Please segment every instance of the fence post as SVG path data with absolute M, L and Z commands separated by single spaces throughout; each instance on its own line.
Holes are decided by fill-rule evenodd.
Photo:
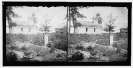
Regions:
M 113 39 L 113 34 L 111 34 L 110 37 L 110 45 L 112 46 L 114 39 L 113 41 L 114 37 Z
M 48 37 L 45 33 L 45 47 L 48 43 Z

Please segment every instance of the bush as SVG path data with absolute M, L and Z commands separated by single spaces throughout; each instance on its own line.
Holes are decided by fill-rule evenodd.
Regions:
M 12 34 L 6 34 L 6 45 L 12 44 L 12 39 L 11 41 Z
M 109 34 L 77 34 L 73 35 L 75 34 L 70 34 L 69 43 L 72 44 L 76 44 L 83 41 L 86 42 L 96 41 L 97 40 L 96 44 L 97 43 L 103 45 L 109 45 Z
M 9 63 L 10 62 L 18 61 L 17 55 L 13 52 L 11 51 L 13 50 L 6 50 L 6 59 Z
M 20 49 L 16 46 L 10 45 L 6 45 L 6 50 L 18 50 Z
M 109 45 L 109 41 L 111 40 L 108 39 L 99 39 L 96 43 L 100 45 L 103 45 L 108 46 Z
M 43 38 L 45 37 L 41 36 L 38 35 L 36 36 L 32 39 L 32 43 L 35 45 L 43 46 L 44 44 L 44 39 Z
M 11 44 L 11 46 L 13 42 L 14 43 L 17 41 L 24 42 L 28 41 L 28 39 L 25 35 L 21 34 L 6 34 L 6 44 Z
M 125 40 L 122 39 L 120 40 L 118 40 L 115 44 L 114 42 L 113 47 L 116 47 L 118 50 L 119 52 L 122 48 L 123 49 L 127 50 L 128 46 L 128 39 L 123 39 Z
M 84 55 L 82 53 L 78 52 L 77 52 L 73 54 L 72 57 L 71 57 L 68 59 L 74 61 L 83 60 L 84 59 Z
M 110 48 L 109 46 L 97 45 L 94 47 L 94 50 L 96 50 L 102 53 L 107 56 L 109 56 L 113 54 L 115 54 L 117 49 L 113 47 Z
M 127 60 L 127 56 L 123 55 L 125 54 L 117 53 L 119 54 L 114 54 L 108 58 L 110 58 L 110 61 L 113 61 L 111 62 L 116 61 L 126 61 Z
M 13 39 L 11 40 L 17 41 L 24 42 L 28 41 L 27 37 L 25 35 L 21 34 L 13 34 Z
M 56 37 L 54 40 L 55 48 L 60 49 L 66 51 L 67 51 L 68 47 L 67 39 L 67 35 L 65 34 L 55 34 L 55 38 Z
M 82 46 L 76 46 L 75 49 L 82 50 L 84 50 L 84 47 Z

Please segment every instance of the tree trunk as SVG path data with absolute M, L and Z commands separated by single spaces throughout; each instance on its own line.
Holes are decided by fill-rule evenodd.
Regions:
M 71 23 L 71 19 L 69 22 L 69 33 L 70 35 Z
M 110 44 L 110 30 L 109 32 L 109 46 Z
M 74 34 L 76 34 L 76 29 L 75 31 L 76 26 L 75 28 L 75 22 L 73 17 L 73 22 L 74 30 Z
M 43 32 L 43 36 L 44 44 L 43 44 L 45 47 L 45 34 Z
M 74 26 L 74 34 L 76 34 L 76 28 Z

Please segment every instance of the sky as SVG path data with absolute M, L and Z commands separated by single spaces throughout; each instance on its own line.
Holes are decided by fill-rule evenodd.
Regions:
M 51 8 L 45 7 L 30 7 L 24 6 L 22 7 L 14 8 L 13 11 L 20 16 L 22 17 L 20 18 L 16 18 L 13 20 L 19 21 L 23 21 L 28 22 L 28 18 L 31 17 L 32 14 L 35 13 L 37 18 L 37 25 L 39 28 L 41 24 L 44 24 L 45 18 L 45 17 L 49 19 L 51 19 L 50 23 L 49 23 L 51 27 L 50 29 L 53 33 L 54 31 L 55 30 L 53 29 L 58 28 L 64 25 L 65 23 L 66 25 L 66 21 L 65 17 L 67 13 L 67 8 L 62 6 L 58 7 L 49 7 Z M 105 21 L 106 23 L 109 19 L 106 17 L 112 13 L 113 15 L 113 17 L 119 16 L 118 17 L 115 22 L 114 21 L 116 28 L 114 29 L 118 30 L 123 27 L 123 28 L 127 27 L 128 17 L 128 9 L 125 7 L 111 7 L 105 6 L 99 7 L 95 6 L 97 7 L 92 7 L 79 9 L 79 11 L 81 14 L 85 14 L 83 15 L 87 17 L 83 19 L 77 19 L 80 21 L 88 21 L 92 22 L 92 19 L 90 19 L 96 15 L 96 13 L 100 13 L 103 20 L 102 26 L 103 25 L 104 27 Z
M 101 16 L 103 20 L 103 24 L 102 22 L 103 27 L 105 27 L 105 23 L 109 21 L 109 18 L 106 18 L 112 13 L 113 14 L 113 18 L 116 18 L 116 21 L 114 21 L 115 29 L 117 31 L 121 28 L 126 28 L 128 25 L 128 9 L 125 7 L 108 7 L 104 6 L 106 7 L 91 7 L 87 9 L 84 9 L 80 10 L 80 14 L 81 13 L 87 16 L 87 18 L 83 20 L 88 21 L 92 21 L 92 19 L 91 18 L 97 14 L 95 13 L 100 13 Z M 118 18 L 115 17 L 119 16 L 118 17 Z
M 45 16 L 47 19 L 51 19 L 51 21 L 49 21 L 49 25 L 51 26 L 50 30 L 53 31 L 54 31 L 55 28 L 59 27 L 60 24 L 65 22 L 66 21 L 65 18 L 66 12 L 66 8 L 62 7 L 53 7 L 49 8 L 45 7 L 25 7 L 27 6 L 19 8 L 14 8 L 14 12 L 20 16 L 21 16 L 21 18 L 17 18 L 16 20 L 16 18 L 13 20 L 20 21 L 24 21 L 28 22 L 28 18 L 32 16 L 31 15 L 34 13 L 37 15 L 34 17 L 37 17 L 37 26 L 40 27 L 40 25 L 46 23 L 44 22 L 45 20 Z

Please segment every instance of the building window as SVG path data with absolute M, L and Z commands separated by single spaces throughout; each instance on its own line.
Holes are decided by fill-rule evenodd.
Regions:
M 86 28 L 86 33 L 88 30 L 88 28 Z
M 29 28 L 29 33 L 31 30 L 31 28 Z
M 96 31 L 95 27 L 94 29 L 94 33 Z
M 23 31 L 23 28 L 21 28 L 21 31 Z

